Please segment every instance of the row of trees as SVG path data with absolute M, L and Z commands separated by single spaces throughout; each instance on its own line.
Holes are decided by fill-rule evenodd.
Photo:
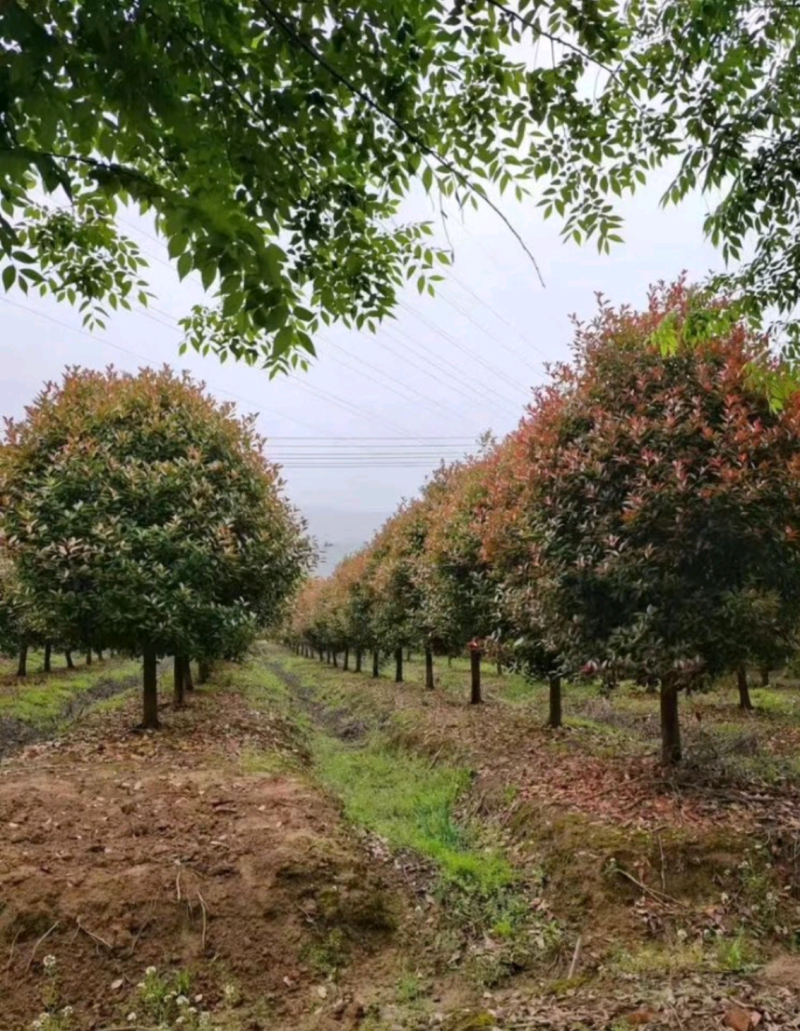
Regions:
M 302 521 L 286 501 L 277 467 L 267 461 L 252 418 L 236 418 L 232 405 L 218 405 L 202 386 L 166 368 L 137 374 L 68 370 L 59 384 L 49 383 L 18 422 L 9 421 L 0 454 L 0 650 L 24 652 L 29 645 L 58 644 L 61 648 L 114 649 L 143 657 L 144 727 L 158 726 L 156 670 L 159 656 L 174 655 L 176 700 L 181 704 L 192 658 L 200 662 L 201 674 L 215 658 L 240 656 L 260 628 L 273 624 L 308 568 L 313 552 Z
M 488 652 L 550 684 L 550 723 L 561 723 L 561 683 L 566 678 L 600 674 L 608 685 L 627 676 L 660 691 L 663 759 L 670 763 L 681 759 L 678 692 L 726 672 L 738 673 L 742 705 L 749 706 L 746 666 L 773 667 L 793 650 L 800 617 L 800 399 L 793 396 L 778 410 L 761 385 L 778 371 L 762 340 L 753 337 L 722 302 L 706 299 L 682 284 L 654 289 L 646 312 L 602 306 L 594 322 L 577 327 L 572 362 L 553 368 L 549 384 L 538 389 L 516 432 L 468 460 L 438 470 L 414 500 L 405 502 L 364 550 L 343 562 L 329 579 L 310 582 L 299 598 L 285 633 L 291 645 L 313 651 L 396 653 L 398 679 L 402 678 L 402 649 L 413 646 L 425 649 L 427 686 L 432 687 L 434 654 L 472 654 L 472 702 L 480 701 L 480 658 Z

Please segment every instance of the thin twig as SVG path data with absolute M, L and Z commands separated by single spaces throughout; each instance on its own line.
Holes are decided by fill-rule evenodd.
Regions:
M 176 879 L 176 889 L 177 901 L 180 902 L 181 900 L 180 879 L 181 875 L 181 871 L 179 869 Z
M 616 872 L 623 876 L 636 886 L 643 892 L 651 896 L 658 901 L 671 903 L 685 909 L 688 907 L 677 899 L 667 894 L 651 888 L 637 879 L 621 867 L 617 865 L 615 868 Z
M 104 939 L 90 931 L 81 924 L 80 920 L 77 920 L 78 929 L 97 942 L 105 946 L 109 951 L 113 951 L 113 946 Z
M 578 935 L 568 973 L 568 980 L 572 980 L 580 957 L 581 943 L 582 940 L 580 935 Z
M 661 868 L 661 875 L 662 891 L 665 891 L 666 887 L 665 866 L 665 859 L 662 838 L 660 832 L 658 835 L 658 841 L 660 850 Z
M 26 975 L 29 970 L 37 951 L 39 947 L 45 940 L 59 925 L 59 921 L 56 921 L 37 941 L 34 946 L 25 969 Z
M 15 946 L 18 939 L 22 931 L 22 926 L 17 931 L 12 941 L 10 949 L 8 962 L 5 970 L 9 970 L 12 964 L 13 960 Z
M 207 924 L 207 910 L 205 902 L 202 895 L 197 888 L 197 893 L 202 909 L 203 922 L 202 927 L 201 949 L 205 952 Z

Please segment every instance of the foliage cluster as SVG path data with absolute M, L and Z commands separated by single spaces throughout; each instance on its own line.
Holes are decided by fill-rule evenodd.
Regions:
M 624 675 L 660 690 L 664 760 L 679 759 L 678 691 L 730 671 L 739 673 L 743 704 L 748 705 L 746 665 L 770 668 L 793 651 L 800 614 L 800 398 L 793 396 L 777 409 L 758 383 L 778 369 L 763 344 L 718 301 L 701 297 L 682 282 L 654 290 L 647 311 L 615 310 L 603 303 L 594 321 L 577 327 L 572 362 L 554 368 L 549 382 L 538 390 L 517 430 L 483 453 L 438 471 L 415 500 L 405 503 L 362 553 L 346 561 L 328 580 L 314 582 L 300 598 L 286 632 L 290 643 L 320 652 L 369 647 L 386 652 L 414 646 L 431 653 L 489 652 L 551 681 L 552 723 L 561 722 L 561 678 L 601 673 L 608 687 Z M 706 328 L 702 334 L 686 329 L 700 320 Z
M 23 646 L 36 636 L 88 649 L 113 648 L 145 659 L 145 724 L 156 724 L 155 665 L 159 655 L 175 655 L 179 664 L 176 687 L 191 657 L 203 663 L 241 654 L 260 628 L 278 620 L 285 601 L 303 574 L 312 552 L 301 522 L 285 500 L 277 468 L 267 461 L 252 418 L 236 418 L 231 405 L 218 405 L 198 383 L 165 369 L 130 374 L 68 370 L 60 383 L 49 383 L 29 407 L 22 422 L 9 421 L 0 457 L 3 563 L 1 621 L 4 645 Z

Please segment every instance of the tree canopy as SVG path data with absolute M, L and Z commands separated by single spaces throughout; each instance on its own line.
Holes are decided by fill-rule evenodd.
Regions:
M 322 321 L 372 326 L 392 309 L 398 287 L 410 276 L 425 290 L 445 256 L 425 242 L 430 226 L 391 224 L 413 181 L 461 204 L 485 198 L 487 182 L 502 189 L 531 176 L 535 163 L 526 138 L 530 123 L 556 111 L 568 122 L 577 81 L 573 54 L 545 68 L 527 68 L 512 50 L 525 34 L 572 36 L 601 53 L 613 53 L 613 4 L 607 0 L 586 11 L 559 0 L 528 29 L 496 3 L 443 4 L 438 0 L 373 0 L 350 7 L 333 0 L 309 0 L 301 5 L 280 0 L 170 0 L 122 5 L 103 0 L 6 0 L 0 7 L 0 252 L 5 286 L 40 287 L 81 306 L 88 321 L 103 321 L 108 307 L 147 299 L 139 249 L 119 234 L 113 220 L 122 202 L 152 213 L 182 276 L 196 269 L 217 302 L 190 312 L 184 321 L 187 344 L 281 369 L 313 353 L 312 335 Z M 59 197 L 66 208 L 42 204 L 42 192 Z
M 623 7 L 610 0 L 578 5 L 566 0 L 456 0 L 374 0 L 349 7 L 332 0 L 308 0 L 299 6 L 282 0 L 169 0 L 121 5 L 104 0 L 6 0 L 0 7 L 0 246 L 4 285 L 43 289 L 81 306 L 88 322 L 103 321 L 109 308 L 148 298 L 141 253 L 117 228 L 113 217 L 125 202 L 153 214 L 181 277 L 196 269 L 215 298 L 184 318 L 185 344 L 280 369 L 306 361 L 321 322 L 372 327 L 394 308 L 397 288 L 410 276 L 430 290 L 447 253 L 429 245 L 427 224 L 398 225 L 393 219 L 415 180 L 445 204 L 488 203 L 509 186 L 534 193 L 545 214 L 563 216 L 565 234 L 579 242 L 594 236 L 602 250 L 621 238 L 614 198 L 634 191 L 656 167 L 678 160 L 679 168 L 663 199 L 676 203 L 697 188 L 715 197 L 704 227 L 731 267 L 714 285 L 737 294 L 744 312 L 759 321 L 772 311 L 794 354 L 800 259 L 795 243 L 800 213 L 796 182 L 799 8 L 789 2 L 638 0 Z
M 518 429 L 490 450 L 437 472 L 414 501 L 405 502 L 365 549 L 308 592 L 287 634 L 292 642 L 337 650 L 355 639 L 372 641 L 384 652 L 408 645 L 446 653 L 494 651 L 535 677 L 550 680 L 551 724 L 561 720 L 561 679 L 601 670 L 609 683 L 622 675 L 661 686 L 664 759 L 670 763 L 681 756 L 677 708 L 678 690 L 727 673 L 739 673 L 742 705 L 750 704 L 741 676 L 747 662 L 764 668 L 794 652 L 800 616 L 800 395 L 791 395 L 781 408 L 772 407 L 753 370 L 768 377 L 778 368 L 763 342 L 719 300 L 710 306 L 682 282 L 653 290 L 647 311 L 601 307 L 596 320 L 577 328 L 572 362 L 555 368 L 550 382 L 539 389 Z M 707 333 L 689 340 L 685 325 L 705 310 Z
M 48 624 L 60 629 L 59 637 L 97 648 L 111 647 L 145 655 L 145 664 L 164 654 L 209 658 L 240 654 L 259 627 L 277 618 L 282 605 L 305 571 L 311 551 L 301 522 L 284 499 L 277 469 L 266 461 L 251 419 L 237 419 L 231 405 L 219 405 L 187 376 L 178 377 L 166 369 L 130 375 L 109 370 L 105 373 L 70 370 L 59 384 L 49 384 L 27 410 L 25 421 L 9 423 L 6 444 L 0 452 L 0 484 L 5 542 L 34 611 L 47 612 Z M 146 710 L 146 721 L 154 722 L 153 710 Z

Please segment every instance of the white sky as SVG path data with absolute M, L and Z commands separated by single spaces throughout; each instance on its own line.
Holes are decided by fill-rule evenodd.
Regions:
M 532 385 L 546 377 L 541 363 L 567 357 L 571 334 L 570 315 L 591 316 L 598 290 L 615 303 L 643 304 L 649 283 L 676 278 L 684 270 L 699 278 L 721 261 L 702 235 L 704 200 L 695 196 L 679 208 L 660 209 L 658 201 L 667 179 L 660 177 L 621 208 L 626 217 L 625 242 L 601 257 L 593 244 L 583 247 L 561 242 L 556 221 L 543 222 L 533 199 L 521 206 L 508 197 L 501 205 L 537 258 L 547 286 L 543 290 L 529 261 L 494 213 L 487 209 L 447 221 L 456 254 L 452 273 L 435 299 L 409 288 L 393 322 L 375 337 L 334 327 L 317 340 L 319 358 L 310 372 L 269 380 L 266 372 L 177 352 L 180 334 L 173 321 L 203 296 L 196 279 L 180 284 L 166 263 L 166 248 L 152 236 L 152 225 L 129 214 L 121 227 L 136 239 L 150 261 L 149 280 L 157 298 L 150 313 L 113 313 L 106 333 L 85 334 L 75 310 L 16 290 L 0 297 L 0 414 L 19 417 L 45 380 L 58 378 L 67 363 L 100 369 L 110 363 L 133 371 L 146 364 L 187 368 L 223 400 L 237 399 L 242 410 L 259 412 L 259 428 L 268 438 L 325 437 L 319 445 L 361 449 L 355 442 L 332 443 L 336 437 L 461 437 L 465 446 L 487 428 L 502 436 L 518 422 Z M 289 497 L 312 516 L 312 530 L 336 543 L 347 534 L 348 517 L 327 518 L 328 509 L 351 513 L 355 539 L 419 487 L 426 473 L 462 442 L 409 441 L 426 459 L 415 467 L 331 468 L 329 458 L 311 468 L 285 463 Z M 408 204 L 408 216 L 433 217 L 428 200 L 420 197 Z M 282 457 L 299 441 L 275 440 L 269 450 Z M 322 449 L 309 441 L 312 455 Z

